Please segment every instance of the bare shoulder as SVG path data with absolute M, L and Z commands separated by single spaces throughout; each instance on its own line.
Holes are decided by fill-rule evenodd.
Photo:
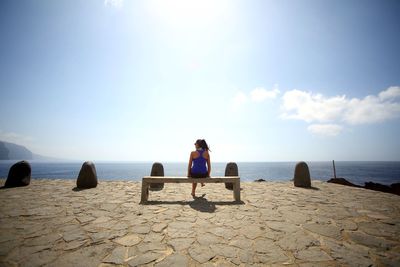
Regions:
M 205 151 L 203 155 L 204 155 L 205 158 L 209 158 L 210 156 L 208 151 Z

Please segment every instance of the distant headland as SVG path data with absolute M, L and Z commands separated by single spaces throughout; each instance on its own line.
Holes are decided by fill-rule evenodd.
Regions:
M 1 141 L 0 142 L 0 160 L 48 160 L 52 159 L 52 158 L 36 154 L 30 151 L 30 150 L 23 146 L 17 144 Z

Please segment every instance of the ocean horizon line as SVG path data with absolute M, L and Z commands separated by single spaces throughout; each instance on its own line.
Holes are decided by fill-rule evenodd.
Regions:
M 335 161 L 336 173 L 336 177 L 341 177 L 346 179 L 353 183 L 361 185 L 370 181 L 378 182 L 384 184 L 390 184 L 400 182 L 400 161 Z M 239 161 L 235 163 L 238 165 L 239 175 L 243 181 L 252 181 L 257 179 L 274 180 L 287 180 L 292 179 L 297 161 L 267 162 L 243 162 Z M 152 165 L 155 161 L 98 161 L 92 160 L 95 165 L 98 177 L 108 180 L 138 180 L 151 173 Z M 32 168 L 32 178 L 59 178 L 66 179 L 76 178 L 84 161 L 83 160 L 65 161 L 58 161 L 28 160 Z M 305 161 L 309 167 L 311 178 L 326 181 L 334 177 L 334 173 L 332 161 Z M 187 162 L 159 161 L 164 167 L 164 176 L 185 176 L 187 173 Z M 224 176 L 227 162 L 212 162 L 211 176 Z M 0 162 L 0 177 L 7 177 L 10 167 L 19 160 L 4 160 Z
M 76 163 L 88 161 L 100 163 L 147 163 L 145 164 L 158 162 L 163 163 L 186 163 L 189 161 L 180 161 L 146 160 L 106 160 L 84 159 L 81 160 L 77 159 L 53 159 L 49 160 L 33 159 L 9 159 L 5 160 L 0 160 L 0 162 L 9 162 L 20 161 L 24 160 L 29 162 L 52 163 L 52 162 L 57 163 L 63 162 L 68 163 Z M 320 163 L 332 162 L 333 160 L 285 160 L 279 161 L 281 160 L 271 161 L 267 160 L 259 161 L 251 161 L 243 160 L 241 161 L 213 161 L 210 163 L 226 163 L 230 162 L 241 163 L 285 163 L 308 162 L 322 162 Z M 336 162 L 346 162 L 350 163 L 357 162 L 361 162 L 366 163 L 371 162 L 400 162 L 400 160 L 334 160 Z

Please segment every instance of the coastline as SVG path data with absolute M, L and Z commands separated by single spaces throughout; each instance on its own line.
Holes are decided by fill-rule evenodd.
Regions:
M 131 266 L 145 265 L 150 266 L 189 265 L 193 266 L 223 264 L 228 266 L 267 265 L 309 266 L 364 265 L 392 266 L 400 263 L 400 209 L 398 205 L 400 197 L 396 195 L 316 181 L 313 181 L 313 189 L 295 188 L 291 182 L 241 182 L 243 204 L 232 203 L 232 192 L 224 188 L 223 184 L 209 184 L 197 191 L 198 198 L 193 200 L 190 196 L 190 185 L 180 184 L 166 184 L 162 191 L 151 192 L 148 205 L 139 205 L 141 182 L 115 181 L 101 181 L 95 189 L 75 191 L 75 180 L 62 180 L 34 179 L 28 187 L 0 189 L 0 219 L 0 264 L 26 266 L 110 266 L 114 265 Z M 1 178 L 0 186 L 6 181 Z
M 361 161 L 355 162 L 346 162 L 336 161 L 337 177 L 343 177 L 355 184 L 362 186 L 367 182 L 373 182 L 388 185 L 400 182 L 400 162 L 388 162 L 384 161 L 368 162 Z M 242 181 L 253 181 L 259 179 L 263 179 L 269 181 L 288 181 L 293 178 L 293 174 L 296 162 L 237 162 L 240 176 Z M 100 181 L 115 180 L 136 181 L 140 181 L 143 176 L 150 175 L 150 171 L 152 166 L 152 162 L 103 162 L 93 161 L 96 167 L 97 175 Z M 27 161 L 31 164 L 32 170 L 31 178 L 36 179 L 44 178 L 49 179 L 76 179 L 83 162 L 82 161 L 66 162 L 57 162 Z M 308 163 L 312 179 L 327 181 L 334 176 L 331 162 L 322 162 L 312 161 Z M 165 175 L 172 176 L 186 176 L 187 162 L 162 162 Z M 226 163 L 222 162 L 214 162 L 212 165 L 212 176 L 223 176 L 225 171 Z M 17 161 L 0 161 L 0 177 L 7 177 L 10 167 Z

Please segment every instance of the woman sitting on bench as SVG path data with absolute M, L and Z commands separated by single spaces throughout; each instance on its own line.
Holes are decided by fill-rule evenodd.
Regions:
M 187 176 L 193 178 L 203 178 L 210 177 L 211 169 L 209 150 L 209 147 L 204 139 L 198 139 L 195 143 L 196 150 L 191 152 L 188 167 L 188 172 Z M 192 183 L 192 191 L 191 195 L 195 198 L 195 191 L 198 183 Z M 204 186 L 203 182 L 201 186 Z

